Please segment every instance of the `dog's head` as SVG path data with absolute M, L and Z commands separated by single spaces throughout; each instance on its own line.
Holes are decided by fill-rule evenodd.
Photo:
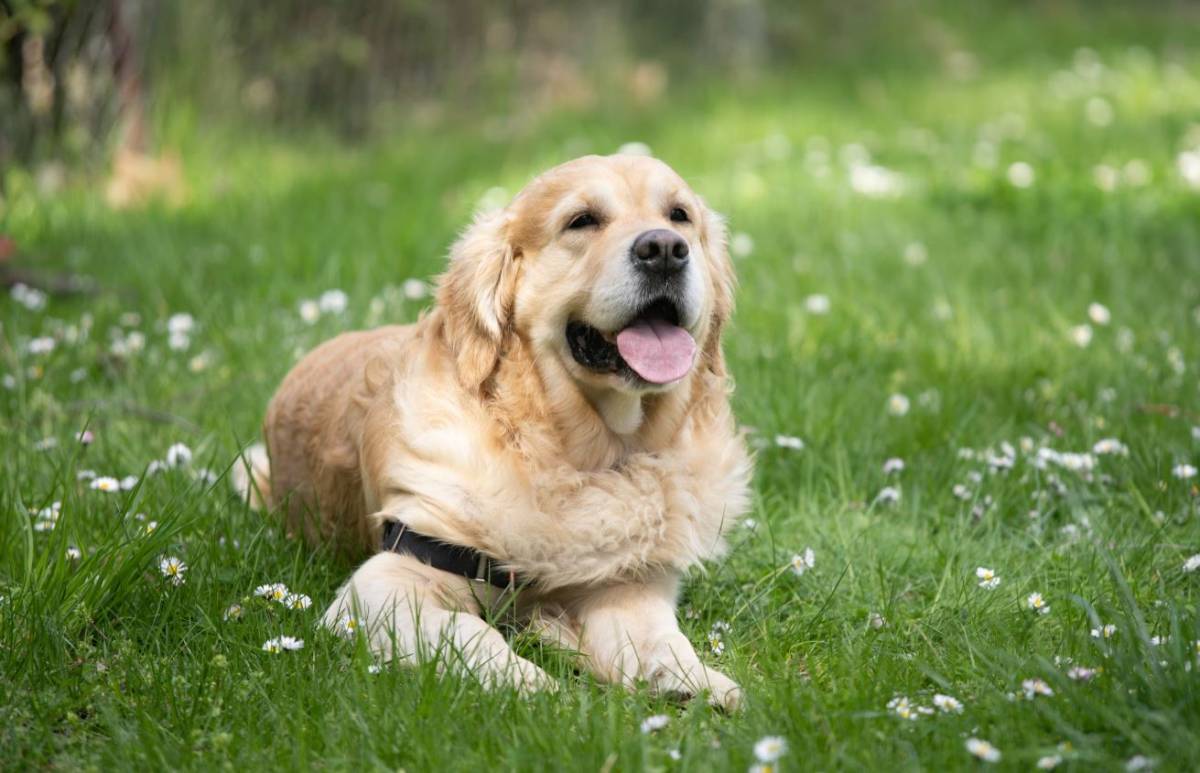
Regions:
M 652 158 L 622 155 L 606 157 L 588 156 L 559 166 L 534 179 L 504 210 L 484 215 L 471 226 L 452 250 L 450 267 L 442 280 L 438 300 L 445 313 L 461 379 L 471 388 L 478 388 L 494 370 L 506 335 L 516 334 L 529 344 L 540 366 L 558 367 L 590 394 L 609 392 L 636 395 L 673 390 L 701 367 L 723 372 L 719 343 L 720 328 L 731 312 L 733 274 L 726 249 L 724 224 L 668 165 Z

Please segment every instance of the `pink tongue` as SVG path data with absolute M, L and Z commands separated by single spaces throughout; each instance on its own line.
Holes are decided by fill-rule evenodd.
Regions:
M 661 320 L 640 320 L 617 333 L 617 347 L 622 357 L 631 368 L 646 381 L 657 384 L 663 384 L 677 380 L 685 376 L 693 364 L 696 348 L 693 338 L 682 328 Z

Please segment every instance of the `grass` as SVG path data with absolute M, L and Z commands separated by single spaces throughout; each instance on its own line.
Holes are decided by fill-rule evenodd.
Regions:
M 1028 769 L 1048 754 L 1074 769 L 1118 769 L 1140 755 L 1171 771 L 1200 767 L 1200 575 L 1181 568 L 1200 548 L 1197 482 L 1173 475 L 1176 464 L 1200 464 L 1200 194 L 1181 177 L 1176 155 L 1200 141 L 1196 47 L 1164 53 L 1154 44 L 1170 28 L 1116 29 L 1098 20 L 1108 37 L 1007 38 L 1005 51 L 967 82 L 918 69 L 860 77 L 821 71 L 678 98 L 669 114 L 620 110 L 556 114 L 503 139 L 469 127 L 413 128 L 363 148 L 323 140 L 180 132 L 191 195 L 182 208 L 110 212 L 93 185 L 42 195 L 30 175 L 10 170 L 0 229 L 49 268 L 95 276 L 100 292 L 81 299 L 53 298 L 42 312 L 0 300 L 0 370 L 12 378 L 0 394 L 0 748 L 8 768 L 740 769 L 753 763 L 753 742 L 767 734 L 788 739 L 782 768 L 971 768 L 965 738 L 986 738 L 1004 754 L 997 768 Z M 739 312 L 725 344 L 737 382 L 736 411 L 759 445 L 752 529 L 736 530 L 729 558 L 690 579 L 681 604 L 685 629 L 701 647 L 715 622 L 727 621 L 723 654 L 705 656 L 747 688 L 747 709 L 734 716 L 597 685 L 521 636 L 518 648 L 561 679 L 560 692 L 526 699 L 436 675 L 433 666 L 370 673 L 368 652 L 315 628 L 317 617 L 351 567 L 292 542 L 197 469 L 224 475 L 239 448 L 255 439 L 266 400 L 298 354 L 344 329 L 415 318 L 422 304 L 398 291 L 403 279 L 437 274 L 447 245 L 491 186 L 515 190 L 537 170 L 586 151 L 609 152 L 628 140 L 646 141 L 754 243 L 739 260 Z M 191 467 L 144 477 L 131 491 L 93 492 L 78 473 L 139 477 L 177 441 L 196 451 Z M 848 163 L 859 147 L 905 182 L 900 195 L 874 198 L 850 190 Z M 1110 436 L 1127 445 L 1128 455 L 1096 455 L 1090 475 L 1038 460 L 1036 448 L 1086 452 Z M 937 692 L 958 697 L 965 711 L 903 721 L 885 708 L 896 694 L 928 707 Z M 349 310 L 305 325 L 297 304 L 335 286 L 350 294 Z M 250 597 L 255 585 L 278 581 L 314 598 L 312 609 L 293 612 Z M 168 347 L 167 317 L 189 311 L 198 323 L 186 352 Z M 1085 347 L 1072 340 L 1094 301 L 1112 311 Z M 304 638 L 304 650 L 268 656 L 260 645 L 280 632 Z M 156 568 L 165 554 L 187 561 L 186 584 L 170 586 Z M 996 470 L 982 457 L 1006 441 L 1017 448 L 1011 471 Z M 111 344 L 136 329 L 146 336 L 142 352 L 114 357 Z M 811 545 L 817 565 L 799 578 L 786 569 L 791 556 Z M 33 511 L 62 502 L 56 529 L 36 532 Z M 1085 117 L 1097 96 L 1112 109 L 1112 123 L 1099 127 Z M 1055 695 L 1024 700 L 1021 680 L 1042 678 Z M 1023 160 L 1035 171 L 1032 186 L 1014 187 L 1008 169 Z M 1003 579 L 993 591 L 977 587 L 976 567 L 992 567 Z M 1068 662 L 1103 669 L 1091 682 L 1068 679 Z M 661 712 L 672 720 L 655 735 L 639 732 L 641 720 Z M 1098 188 L 1096 165 L 1118 169 L 1115 191 Z M 1052 608 L 1039 616 L 1021 606 L 1037 590 Z M 49 355 L 27 351 L 38 335 L 58 340 Z M 804 450 L 776 447 L 775 434 L 802 437 Z M 807 311 L 810 294 L 829 297 L 828 314 Z M 896 393 L 911 404 L 902 417 L 887 410 Z M 241 622 L 222 619 L 231 603 L 245 605 Z M 877 497 L 890 484 L 903 493 L 894 505 Z M 887 458 L 903 458 L 903 473 L 883 473 Z M 86 448 L 73 439 L 86 426 L 96 437 Z M 1088 634 L 1107 623 L 1117 627 L 1108 640 Z M 1075 46 L 1095 45 L 1102 69 Z

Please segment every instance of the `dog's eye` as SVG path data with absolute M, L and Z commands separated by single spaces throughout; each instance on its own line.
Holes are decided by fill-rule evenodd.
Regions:
M 567 226 L 567 230 L 577 230 L 595 226 L 599 224 L 597 217 L 591 212 L 584 212 L 577 215 L 571 220 Z
M 690 222 L 690 219 L 687 213 L 683 208 L 675 207 L 670 212 L 670 220 L 674 222 Z

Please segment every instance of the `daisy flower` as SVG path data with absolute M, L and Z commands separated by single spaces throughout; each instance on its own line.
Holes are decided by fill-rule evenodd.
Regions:
M 101 476 L 93 479 L 89 485 L 91 489 L 108 493 L 114 493 L 121 490 L 120 482 L 115 478 L 107 476 Z
M 1085 348 L 1090 345 L 1093 337 L 1093 332 L 1092 327 L 1088 324 L 1081 324 L 1071 327 L 1068 331 L 1068 337 L 1075 345 L 1081 348 Z
M 970 499 L 972 495 L 970 490 L 966 485 L 959 483 L 961 484 L 955 484 L 952 489 L 952 493 L 956 498 L 964 501 Z
M 1054 692 L 1046 682 L 1040 679 L 1027 679 L 1022 681 L 1021 685 L 1026 699 L 1031 700 L 1038 696 L 1052 697 Z
M 1034 183 L 1036 175 L 1034 169 L 1029 163 L 1022 161 L 1016 161 L 1008 167 L 1006 176 L 1010 184 L 1015 187 L 1023 189 L 1029 187 Z
M 909 398 L 905 395 L 900 393 L 895 393 L 890 396 L 887 401 L 887 411 L 891 416 L 902 417 L 908 413 L 911 405 Z
M 282 603 L 290 609 L 297 610 L 304 610 L 309 608 L 312 603 L 311 598 L 306 594 L 289 593 L 284 599 Z
M 52 337 L 46 336 L 31 339 L 27 345 L 27 349 L 30 354 L 37 355 L 47 354 L 53 351 L 56 345 L 56 340 Z
M 180 558 L 173 556 L 160 558 L 159 567 L 160 571 L 164 577 L 168 579 L 173 585 L 178 586 L 184 584 L 185 580 L 184 576 L 188 568 L 186 564 Z
M 299 305 L 298 309 L 301 319 L 308 324 L 314 324 L 318 319 L 321 312 L 318 302 L 314 300 L 303 300 Z
M 798 437 L 780 434 L 775 436 L 774 440 L 776 447 L 785 448 L 793 450 L 802 450 L 806 447 L 804 441 Z
M 748 234 L 743 232 L 739 232 L 732 235 L 729 242 L 729 248 L 730 252 L 734 257 L 741 258 L 749 256 L 754 251 L 754 239 Z
M 991 763 L 998 762 L 1001 758 L 1001 752 L 988 741 L 972 737 L 967 739 L 965 746 L 968 752 L 981 760 Z
M 902 497 L 902 493 L 900 488 L 896 486 L 886 486 L 879 491 L 875 498 L 874 503 L 887 505 L 899 502 Z
M 933 698 L 933 703 L 935 707 L 945 713 L 962 713 L 964 708 L 962 703 L 954 697 L 941 694 L 935 694 Z
M 1107 307 L 1097 302 L 1093 302 L 1088 307 L 1087 311 L 1089 319 L 1095 324 L 1102 326 L 1109 324 L 1111 320 L 1111 313 Z
M 346 293 L 339 289 L 333 289 L 323 292 L 318 301 L 318 306 L 321 313 L 339 314 L 343 313 L 346 309 L 348 305 L 348 297 Z
M 338 630 L 342 635 L 351 636 L 357 632 L 359 625 L 357 618 L 351 615 L 344 615 L 338 623 Z
M 1026 608 L 1040 615 L 1044 615 L 1050 613 L 1050 607 L 1046 603 L 1042 595 L 1036 591 L 1028 595 L 1025 601 Z
M 1119 455 L 1123 456 L 1128 455 L 1128 448 L 1119 440 L 1115 438 L 1106 438 L 1096 442 L 1093 447 L 1093 453 L 1097 455 Z
M 1172 473 L 1177 479 L 1186 480 L 1194 477 L 1197 473 L 1197 468 L 1187 463 L 1182 463 L 1172 467 Z
M 767 763 L 775 762 L 787 752 L 788 748 L 787 741 L 783 737 L 775 736 L 765 736 L 756 742 L 753 749 L 755 756 L 760 762 Z
M 805 298 L 804 305 L 807 312 L 814 315 L 823 315 L 828 314 L 831 308 L 831 303 L 829 297 L 823 294 L 811 294 Z
M 1115 635 L 1118 630 L 1116 624 L 1104 624 L 1100 629 L 1095 628 L 1091 629 L 1090 634 L 1092 638 L 1102 639 L 1108 639 Z
M 806 572 L 814 567 L 815 554 L 811 547 L 806 547 L 803 553 L 793 555 L 790 561 L 790 565 L 791 569 L 796 576 L 803 576 Z
M 236 603 L 229 606 L 224 612 L 223 619 L 227 621 L 235 621 L 239 620 L 243 617 L 244 611 L 243 607 L 239 604 Z
M 711 650 L 714 655 L 719 656 L 723 654 L 725 650 L 725 645 L 721 632 L 714 630 L 708 634 L 707 641 Z
M 193 456 L 191 449 L 186 445 L 182 443 L 175 443 L 169 447 L 166 453 L 165 460 L 166 465 L 171 468 L 178 468 L 186 466 L 191 463 Z
M 886 707 L 889 712 L 901 719 L 912 721 L 919 719 L 919 714 L 917 708 L 912 704 L 907 696 L 899 695 L 892 698 L 888 703 Z
M 655 732 L 664 728 L 669 722 L 669 716 L 662 714 L 648 716 L 641 722 L 640 727 L 642 733 L 647 734 Z
M 1050 770 L 1055 768 L 1062 763 L 1063 759 L 1061 755 L 1048 755 L 1039 758 L 1036 763 L 1036 767 L 1041 770 Z
M 1089 681 L 1099 674 L 1099 669 L 1090 668 L 1079 666 L 1074 666 L 1067 671 L 1067 676 L 1074 681 Z
M 262 597 L 268 600 L 283 602 L 289 594 L 286 584 L 281 583 L 275 583 L 257 586 L 253 594 Z
M 92 444 L 94 441 L 94 433 L 90 430 L 85 429 L 76 434 L 76 441 L 82 445 L 86 446 Z
M 69 560 L 78 560 L 82 558 L 82 551 L 77 546 L 68 546 L 66 550 L 66 555 Z
M 280 636 L 266 641 L 262 646 L 263 651 L 273 654 L 278 654 L 284 651 L 294 651 L 302 649 L 304 645 L 304 641 L 290 636 Z
M 903 459 L 894 457 L 886 460 L 882 466 L 882 470 L 885 475 L 889 475 L 901 472 L 905 469 L 905 463 Z
M 378 674 L 382 672 L 382 666 L 376 663 L 368 666 L 367 670 L 369 674 Z
M 1186 573 L 1190 573 L 1200 569 L 1200 552 L 1188 558 L 1184 563 L 1181 570 Z
M 980 566 L 975 571 L 976 576 L 979 580 L 978 586 L 985 589 L 990 590 L 994 589 L 1000 584 L 1001 578 L 991 569 Z
M 405 280 L 402 286 L 402 291 L 406 299 L 411 300 L 421 300 L 428 296 L 429 292 L 429 287 L 427 283 L 419 279 L 414 278 L 410 278 Z

